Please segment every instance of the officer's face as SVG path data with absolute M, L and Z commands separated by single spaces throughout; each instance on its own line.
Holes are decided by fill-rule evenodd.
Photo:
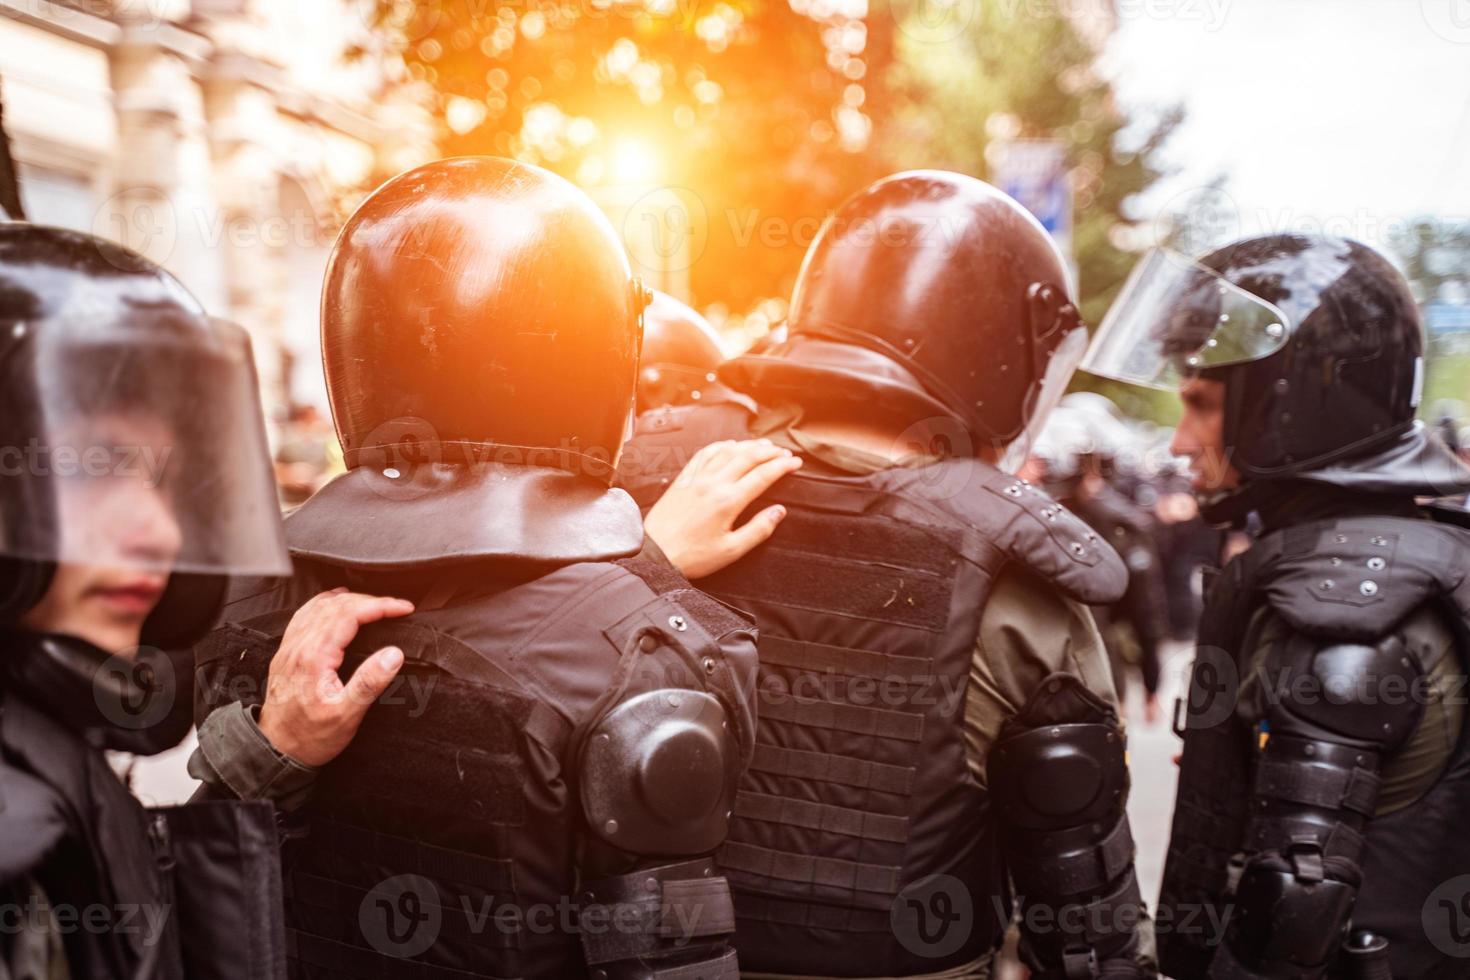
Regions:
M 144 621 L 160 600 L 182 543 L 165 472 L 127 463 L 145 456 L 141 449 L 152 448 L 152 459 L 166 458 L 170 431 L 157 420 L 118 415 L 87 418 L 84 425 L 69 426 L 56 445 L 69 446 L 95 465 L 56 466 L 59 515 L 63 543 L 60 553 L 70 560 L 59 562 L 52 582 L 41 602 L 22 617 L 22 624 L 31 630 L 77 636 L 112 654 L 129 654 L 137 647 Z
M 1194 378 L 1184 382 L 1180 389 L 1183 413 L 1170 447 L 1172 454 L 1189 458 L 1193 489 L 1198 492 L 1210 492 L 1231 489 L 1239 485 L 1240 475 L 1229 461 L 1223 438 L 1225 387 L 1223 382 L 1202 378 Z

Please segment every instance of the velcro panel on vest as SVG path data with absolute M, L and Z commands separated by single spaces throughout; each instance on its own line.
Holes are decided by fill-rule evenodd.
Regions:
M 414 980 L 521 980 L 480 972 L 470 972 L 423 963 L 385 954 L 371 949 L 327 939 L 293 930 L 287 930 L 288 957 L 293 967 L 292 980 L 358 980 L 362 978 L 404 977 Z
M 279 644 L 280 636 L 236 624 L 230 624 L 214 630 L 195 647 L 196 669 L 196 721 L 203 721 L 203 716 L 231 702 L 237 701 L 249 706 L 263 704 L 269 665 Z
M 493 752 L 458 745 L 447 739 L 418 737 L 367 721 L 355 740 L 319 778 L 315 798 L 319 800 L 399 800 L 410 803 L 434 800 L 436 806 L 474 816 L 488 823 L 516 826 L 524 822 L 523 786 L 525 775 L 520 754 L 514 751 Z M 330 810 L 340 809 L 335 803 L 327 804 Z
M 888 911 L 902 886 L 902 866 L 910 831 L 908 815 L 926 717 L 915 696 L 936 682 L 930 658 L 793 639 L 768 630 L 760 638 L 759 728 L 756 757 L 738 795 L 729 839 L 717 858 L 737 889 L 741 905 L 789 900 L 788 913 L 814 927 L 854 932 L 869 931 L 876 913 Z M 824 486 L 808 508 L 795 499 L 780 532 L 755 560 L 740 562 L 703 583 L 720 596 L 765 607 L 808 610 L 912 631 L 910 648 L 926 649 L 948 624 L 959 555 L 942 532 L 865 514 L 884 497 L 864 487 L 845 497 Z M 785 494 L 802 489 L 801 481 L 785 481 Z
M 790 510 L 777 536 L 762 547 L 759 559 L 738 562 L 702 581 L 703 587 L 725 599 L 767 601 L 789 607 L 939 632 L 947 625 L 956 557 L 943 538 L 922 529 L 883 518 L 806 512 Z
M 312 821 L 311 832 L 319 840 L 330 840 L 332 847 L 315 846 L 311 837 L 289 842 L 294 867 L 348 884 L 370 888 L 406 869 L 432 882 L 439 893 L 450 900 L 469 899 L 477 908 L 488 898 L 503 897 L 516 891 L 514 863 L 507 858 L 495 858 L 385 834 L 320 816 Z

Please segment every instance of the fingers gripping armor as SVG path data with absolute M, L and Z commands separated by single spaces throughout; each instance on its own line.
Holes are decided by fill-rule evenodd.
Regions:
M 1134 930 L 1143 906 L 1133 868 L 1135 849 L 1124 807 L 1129 786 L 1124 740 L 1113 711 L 1071 675 L 1056 674 L 1046 680 L 1033 700 L 1007 725 L 989 760 L 988 774 L 1004 830 L 1011 875 L 1020 898 L 1024 956 L 1038 979 L 1055 980 L 1138 976 Z
M 1256 763 L 1246 844 L 1248 857 L 1235 891 L 1236 911 L 1224 944 L 1210 965 L 1211 978 L 1288 978 L 1306 980 L 1326 975 L 1341 946 L 1361 881 L 1364 832 L 1378 801 L 1383 761 L 1413 732 L 1423 711 L 1422 699 L 1411 696 L 1423 677 L 1420 665 L 1397 634 L 1372 645 L 1328 644 L 1296 632 L 1270 652 L 1265 659 L 1263 690 L 1267 698 L 1265 744 Z

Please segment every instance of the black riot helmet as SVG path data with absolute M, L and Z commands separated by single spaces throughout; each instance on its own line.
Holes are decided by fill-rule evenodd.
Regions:
M 1006 446 L 1035 431 L 1063 391 L 1086 346 L 1086 333 L 1071 298 L 1066 263 L 1052 238 L 1020 204 L 984 181 L 948 171 L 912 171 L 883 178 L 848 200 L 827 220 L 807 254 L 796 283 L 789 316 L 790 339 L 759 356 L 737 359 L 730 370 L 753 386 L 785 385 L 812 398 L 845 384 L 871 410 L 890 408 L 956 420 L 976 448 Z
M 1374 455 L 1402 440 L 1412 431 L 1423 380 L 1425 339 L 1418 310 L 1405 280 L 1386 259 L 1362 244 L 1342 238 L 1288 234 L 1248 239 L 1216 250 L 1196 262 L 1158 249 L 1140 261 L 1105 319 L 1083 365 L 1086 370 L 1109 378 L 1172 390 L 1188 377 L 1199 376 L 1225 382 L 1223 441 L 1231 462 L 1246 481 L 1299 476 Z
M 686 304 L 659 290 L 652 290 L 652 299 L 644 313 L 644 330 L 638 389 L 638 409 L 640 413 L 659 406 L 685 404 L 700 400 L 703 392 L 715 379 L 717 370 L 725 357 L 718 334 L 705 318 Z
M 274 488 L 249 340 L 242 328 L 210 319 L 176 279 L 140 255 L 87 234 L 21 223 L 0 223 L 0 632 L 4 632 L 0 687 L 21 690 L 75 727 L 100 731 L 102 745 L 137 752 L 154 752 L 175 744 L 189 728 L 191 699 L 178 691 L 193 677 L 188 647 L 212 627 L 232 575 L 281 575 L 290 571 Z M 93 566 L 123 578 L 162 580 L 162 593 L 142 627 L 139 651 L 102 651 L 81 638 L 40 632 L 23 618 L 43 599 L 61 563 Z
M 363 202 L 343 228 L 329 261 L 322 303 L 322 339 L 325 373 L 335 425 L 349 469 L 395 462 L 516 463 L 560 468 L 608 482 L 633 409 L 644 293 L 608 220 L 581 190 L 546 170 L 506 159 L 467 156 L 433 162 L 390 179 Z

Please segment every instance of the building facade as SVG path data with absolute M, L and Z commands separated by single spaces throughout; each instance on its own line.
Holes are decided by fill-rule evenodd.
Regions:
M 432 133 L 426 116 L 402 87 L 390 87 L 366 0 L 0 0 L 0 97 L 28 220 L 94 232 L 131 246 L 176 273 L 212 313 L 244 325 L 253 339 L 272 438 L 292 406 L 326 404 L 320 369 L 317 311 L 326 256 L 343 215 L 377 182 L 432 155 Z

